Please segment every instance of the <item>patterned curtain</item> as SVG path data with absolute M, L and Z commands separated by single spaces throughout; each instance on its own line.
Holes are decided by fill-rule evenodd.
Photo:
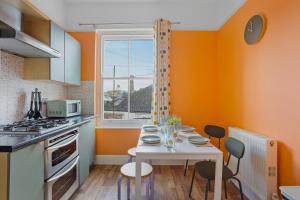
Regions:
M 170 50 L 170 45 L 171 25 L 170 21 L 162 19 L 158 19 L 155 23 L 154 30 L 155 28 L 156 52 L 156 64 L 154 80 L 153 96 L 152 105 L 152 119 L 155 124 L 159 122 L 162 116 L 166 116 L 170 114 L 170 64 L 169 60 Z

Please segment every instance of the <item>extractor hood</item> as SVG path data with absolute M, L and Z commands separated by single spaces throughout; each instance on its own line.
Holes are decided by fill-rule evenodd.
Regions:
M 0 49 L 4 51 L 24 57 L 37 58 L 56 58 L 61 57 L 61 53 L 36 39 L 20 31 L 21 29 L 21 17 L 22 15 L 19 10 L 11 6 L 6 3 L 0 2 Z

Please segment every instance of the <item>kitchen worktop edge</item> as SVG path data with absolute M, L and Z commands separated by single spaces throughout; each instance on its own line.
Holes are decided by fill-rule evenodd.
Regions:
M 72 120 L 74 122 L 72 125 L 56 130 L 44 134 L 30 135 L 12 135 L 14 134 L 8 135 L 0 135 L 0 153 L 3 152 L 13 152 L 24 148 L 30 145 L 42 142 L 47 139 L 67 130 L 75 128 L 80 126 L 91 121 L 93 119 L 99 117 L 95 115 L 81 115 L 79 116 L 69 117 L 68 120 Z

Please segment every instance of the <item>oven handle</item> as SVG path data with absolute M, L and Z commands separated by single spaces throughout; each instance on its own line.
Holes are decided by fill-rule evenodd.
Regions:
M 55 145 L 48 148 L 47 151 L 52 151 L 56 149 L 58 149 L 62 147 L 66 146 L 70 144 L 76 140 L 77 140 L 77 139 L 79 135 L 78 131 L 74 136 L 70 137 L 68 141 L 64 143 L 59 145 Z
M 48 183 L 56 180 L 63 176 L 72 170 L 75 165 L 77 165 L 79 158 L 79 156 L 78 156 L 72 165 L 65 171 L 64 171 L 59 174 L 58 174 L 52 178 L 48 179 L 46 182 Z

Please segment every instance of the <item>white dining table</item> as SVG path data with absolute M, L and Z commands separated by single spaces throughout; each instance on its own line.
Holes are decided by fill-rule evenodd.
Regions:
M 175 147 L 172 151 L 166 147 L 164 143 L 164 137 L 160 131 L 153 133 L 144 132 L 142 128 L 141 130 L 136 151 L 136 167 L 135 190 L 135 200 L 141 200 L 141 162 L 148 160 L 213 160 L 216 162 L 215 175 L 214 196 L 214 200 L 221 200 L 222 187 L 223 153 L 219 149 L 212 145 L 196 146 L 188 142 L 186 137 L 180 137 L 184 141 L 180 143 L 176 143 Z M 147 145 L 142 142 L 141 137 L 146 134 L 153 134 L 161 136 L 161 143 L 158 145 Z

